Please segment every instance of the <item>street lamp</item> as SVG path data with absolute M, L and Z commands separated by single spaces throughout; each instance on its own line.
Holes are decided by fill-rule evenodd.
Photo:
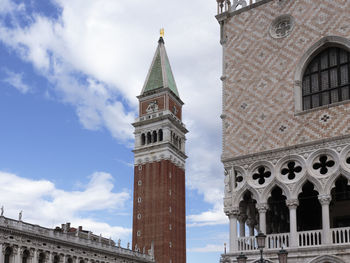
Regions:
M 265 235 L 261 232 L 260 231 L 256 237 L 258 247 L 260 250 L 260 263 L 264 263 L 266 261 L 263 258 L 263 250 L 265 247 L 266 235 Z
M 288 252 L 286 250 L 282 249 L 278 252 L 278 255 L 279 263 L 287 263 L 287 258 Z
M 265 247 L 266 235 L 261 232 L 260 231 L 256 237 L 258 249 L 260 250 L 260 259 L 253 262 L 256 263 L 266 263 L 268 262 L 264 260 L 263 255 L 263 250 Z M 278 252 L 278 257 L 279 263 L 287 263 L 287 259 L 288 253 L 286 250 L 282 249 Z M 237 263 L 246 263 L 247 259 L 247 257 L 242 253 L 235 259 L 237 259 Z

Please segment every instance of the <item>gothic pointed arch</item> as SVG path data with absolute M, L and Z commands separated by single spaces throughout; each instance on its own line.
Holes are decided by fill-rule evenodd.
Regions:
M 291 199 L 296 199 L 301 192 L 302 192 L 302 188 L 306 182 L 310 182 L 314 185 L 315 189 L 319 194 L 323 194 L 324 193 L 323 188 L 321 184 L 317 179 L 313 177 L 308 175 L 298 182 L 294 187 L 294 189 L 291 197 L 293 198 Z
M 260 196 L 256 189 L 247 184 L 244 188 L 243 186 L 236 194 L 236 195 L 234 203 L 238 203 L 243 200 L 244 196 L 246 192 L 250 192 L 252 194 L 252 198 L 256 200 L 259 204 L 260 200 Z
M 291 193 L 288 187 L 283 183 L 275 179 L 271 182 L 271 184 L 267 186 L 262 195 L 261 200 L 262 203 L 266 203 L 271 193 L 271 192 L 276 186 L 280 188 L 287 199 L 290 199 L 291 197 Z
M 322 210 L 320 202 L 318 198 L 319 194 L 320 194 L 315 187 L 313 183 L 307 180 L 302 187 L 302 191 L 298 194 L 298 198 L 299 204 L 297 208 L 297 231 L 306 231 L 322 229 Z
M 303 82 L 304 76 L 310 63 L 314 60 L 316 56 L 327 49 L 332 47 L 341 49 L 346 52 L 350 52 L 350 40 L 346 38 L 338 36 L 327 36 L 322 38 L 311 46 L 308 49 L 300 59 L 295 71 L 294 80 L 294 86 L 295 108 L 295 112 L 302 112 L 305 108 L 303 105 Z M 327 105 L 333 103 L 331 98 L 329 98 L 329 103 L 324 104 Z M 342 91 L 339 91 L 340 97 Z M 320 91 L 321 96 L 322 98 L 322 91 Z M 328 88 L 333 89 L 331 86 Z M 325 101 L 328 98 L 324 98 Z M 318 105 L 318 107 L 323 105 Z M 316 103 L 313 105 L 317 105 Z
M 319 256 L 315 258 L 308 262 L 309 263 L 344 263 L 346 262 L 341 259 L 335 256 L 329 255 L 321 255 L 323 256 Z

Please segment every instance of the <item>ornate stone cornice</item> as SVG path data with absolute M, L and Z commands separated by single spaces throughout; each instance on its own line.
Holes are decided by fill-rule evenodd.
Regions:
M 320 149 L 327 148 L 336 148 L 340 147 L 342 148 L 349 144 L 350 144 L 350 134 L 347 135 L 325 139 L 292 146 L 261 152 L 230 158 L 222 158 L 222 161 L 225 167 L 250 165 L 252 163 L 259 161 L 271 161 L 280 159 L 287 155 L 297 155 L 308 156 L 312 152 Z

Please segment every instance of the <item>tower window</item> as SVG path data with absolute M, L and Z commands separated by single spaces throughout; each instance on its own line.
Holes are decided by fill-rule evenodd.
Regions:
M 302 87 L 303 109 L 306 110 L 343 101 L 350 99 L 350 52 L 344 50 L 344 49 L 336 47 L 330 47 L 320 53 L 310 62 L 305 71 L 303 78 Z
M 142 201 L 141 197 L 138 197 L 138 203 L 141 203 Z
M 163 132 L 161 128 L 158 132 L 159 140 L 159 141 L 163 141 Z
M 151 132 L 148 132 L 147 135 L 147 144 L 149 144 L 153 141 L 152 140 Z
M 137 231 L 137 236 L 140 237 L 141 235 L 141 231 Z
M 141 145 L 145 145 L 146 141 L 146 137 L 144 133 L 142 134 L 141 135 Z
M 158 140 L 157 136 L 157 132 L 155 131 L 153 131 L 152 135 L 153 139 L 152 137 L 152 142 L 157 142 L 157 138 Z
M 141 216 L 140 212 L 137 216 L 137 220 L 138 218 L 140 220 L 142 216 Z
M 138 180 L 138 186 L 141 186 L 142 185 L 142 181 L 140 180 Z

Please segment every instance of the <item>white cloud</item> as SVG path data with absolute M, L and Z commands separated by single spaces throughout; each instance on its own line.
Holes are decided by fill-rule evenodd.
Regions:
M 129 146 L 133 137 L 131 124 L 137 112 L 137 101 L 135 97 L 141 91 L 156 45 L 159 28 L 166 27 L 165 41 L 181 98 L 185 102 L 184 113 L 185 121 L 190 131 L 187 142 L 188 165 L 187 174 L 187 185 L 204 196 L 204 200 L 212 204 L 214 208 L 207 212 L 222 214 L 223 179 L 222 166 L 220 162 L 220 143 L 221 124 L 219 118 L 221 107 L 221 95 L 219 78 L 221 73 L 221 51 L 219 43 L 219 27 L 214 17 L 216 10 L 216 2 L 204 2 L 200 0 L 188 1 L 184 0 L 172 1 L 151 0 L 147 1 L 71 0 L 54 0 L 62 11 L 58 19 L 54 19 L 35 14 L 30 18 L 31 24 L 25 27 L 18 25 L 10 29 L 0 22 L 0 40 L 19 54 L 22 59 L 33 64 L 35 68 L 53 84 L 53 93 L 59 96 L 63 102 L 73 105 L 83 126 L 88 129 L 106 129 L 119 141 Z M 204 213 L 190 217 L 192 223 L 202 224 L 208 216 Z M 0 0 L 11 4 L 12 8 L 7 8 L 8 12 L 23 12 L 24 9 L 7 0 Z
M 228 224 L 228 220 L 224 213 L 222 209 L 215 209 L 210 211 L 206 211 L 196 215 L 191 215 L 187 216 L 188 226 L 189 227 L 196 227 L 212 225 L 224 224 Z
M 198 252 L 202 253 L 215 252 L 223 252 L 224 250 L 224 246 L 222 245 L 208 244 L 204 247 L 190 248 L 186 250 L 189 252 Z
M 19 91 L 24 94 L 28 92 L 30 89 L 30 87 L 26 84 L 23 81 L 23 74 L 13 72 L 6 70 L 7 76 L 3 81 L 9 84 L 15 88 Z
M 97 234 L 101 233 L 108 238 L 110 236 L 114 238 L 126 237 L 131 233 L 131 229 L 117 226 L 112 226 L 89 217 L 82 217 L 81 213 L 88 211 L 90 212 L 115 211 L 122 208 L 126 202 L 130 200 L 130 194 L 126 191 L 122 191 L 117 193 L 113 192 L 113 179 L 111 175 L 103 172 L 97 172 L 90 176 L 90 180 L 82 191 L 66 191 L 56 188 L 52 182 L 45 180 L 30 180 L 10 173 L 0 172 L 0 200 L 5 209 L 5 216 L 13 218 L 17 218 L 19 211 L 23 210 L 23 220 L 32 223 L 36 223 L 48 227 L 53 227 L 65 222 L 70 222 L 76 226 L 81 225 Z

